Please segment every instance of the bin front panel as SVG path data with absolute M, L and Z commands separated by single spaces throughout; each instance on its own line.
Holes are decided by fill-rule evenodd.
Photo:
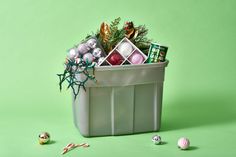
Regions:
M 154 100 L 153 98 L 154 84 L 144 84 L 142 85 L 136 85 L 135 88 L 135 99 L 134 118 L 134 132 L 144 132 L 151 131 L 153 130 L 154 118 Z
M 112 88 L 112 101 L 111 103 L 112 109 L 111 113 L 112 117 L 112 135 L 126 134 L 130 134 L 133 133 L 133 128 L 134 108 L 134 86 L 127 86 L 125 87 L 116 87 Z
M 89 115 L 89 122 L 90 134 L 91 136 L 95 136 L 110 135 L 111 133 L 111 96 L 112 88 L 104 87 L 95 87 L 89 89 L 90 93 Z
M 167 66 L 168 62 L 161 64 L 155 64 L 135 65 L 124 67 L 113 67 L 106 69 L 106 67 L 99 69 L 94 73 L 98 82 L 96 83 L 90 81 L 86 86 L 86 92 L 81 89 L 78 98 L 73 102 L 74 118 L 74 122 L 83 136 L 97 136 L 116 135 L 137 133 L 155 131 L 159 130 L 161 121 L 162 96 L 163 92 L 163 85 L 165 69 L 165 66 Z

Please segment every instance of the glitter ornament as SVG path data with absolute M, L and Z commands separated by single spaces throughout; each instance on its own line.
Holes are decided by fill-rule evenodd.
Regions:
M 75 49 L 73 49 L 73 48 L 69 50 L 68 54 L 68 58 L 72 59 L 77 57 L 78 55 Z
M 100 58 L 102 53 L 102 50 L 99 48 L 95 48 L 93 51 L 93 56 L 96 58 Z
M 100 57 L 98 60 L 98 65 L 102 63 L 104 61 L 105 57 Z
M 108 24 L 105 22 L 103 22 L 100 27 L 100 35 L 103 43 L 104 41 L 104 43 L 108 42 L 110 34 L 111 34 L 111 32 L 109 24 Z
M 113 65 L 120 65 L 123 61 L 123 60 L 122 56 L 118 53 L 112 53 L 110 57 L 108 58 L 108 62 Z
M 86 53 L 85 55 L 84 53 L 83 59 L 87 64 L 91 64 L 93 62 L 94 58 L 92 54 L 90 53 Z
M 118 46 L 118 50 L 122 55 L 126 57 L 130 55 L 132 53 L 133 49 L 132 45 L 128 42 L 124 42 L 122 43 Z
M 50 137 L 49 133 L 45 132 L 41 132 L 43 133 L 39 134 L 39 144 L 43 145 L 44 144 L 48 143 L 50 141 Z
M 134 53 L 129 59 L 132 64 L 142 64 L 144 60 L 144 56 L 143 58 L 142 54 L 138 53 Z
M 85 43 L 83 43 L 79 45 L 77 49 L 79 54 L 82 55 L 86 54 L 90 49 L 90 47 Z
M 153 143 L 157 145 L 162 143 L 161 138 L 159 135 L 154 135 L 152 138 Z
M 183 137 L 179 139 L 177 144 L 178 146 L 181 150 L 185 150 L 189 148 L 190 142 L 188 138 Z
M 82 59 L 80 58 L 76 58 L 75 61 L 76 64 L 79 64 L 80 63 Z
M 87 45 L 92 49 L 96 48 L 97 44 L 97 43 L 96 39 L 92 38 L 87 41 Z

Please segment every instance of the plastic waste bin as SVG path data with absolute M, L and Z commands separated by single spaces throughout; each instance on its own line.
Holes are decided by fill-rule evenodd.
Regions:
M 96 83 L 89 80 L 86 84 L 86 91 L 80 90 L 79 94 L 75 100 L 73 100 L 73 107 L 74 121 L 75 125 L 79 130 L 82 135 L 87 137 L 92 136 L 101 136 L 114 135 L 131 134 L 145 132 L 157 131 L 160 129 L 161 121 L 163 87 L 165 68 L 168 64 L 167 60 L 164 62 L 147 64 L 115 66 L 104 66 L 96 67 L 95 70 Z

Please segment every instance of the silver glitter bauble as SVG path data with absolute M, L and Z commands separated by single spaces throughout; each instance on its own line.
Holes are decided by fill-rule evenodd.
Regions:
M 98 65 L 100 65 L 105 59 L 105 57 L 100 57 L 98 60 Z
M 81 43 L 83 44 L 80 44 L 77 48 L 78 53 L 81 55 L 83 55 L 87 53 L 90 49 L 90 47 L 85 43 Z
M 99 48 L 95 48 L 92 53 L 95 58 L 100 58 L 102 53 L 102 50 Z
M 78 55 L 78 54 L 74 48 L 73 48 L 69 50 L 68 54 L 68 58 L 72 59 L 77 57 Z
M 92 54 L 90 53 L 86 53 L 85 55 L 84 53 L 83 59 L 86 63 L 91 64 L 93 62 L 94 58 Z
M 155 135 L 152 137 L 152 141 L 155 142 L 153 143 L 157 145 L 162 143 L 161 138 L 159 135 Z
M 97 44 L 97 43 L 96 39 L 90 38 L 92 39 L 90 39 L 87 41 L 87 45 L 92 49 L 96 48 Z
M 39 134 L 39 144 L 45 144 L 49 142 L 50 141 L 50 137 L 49 133 L 45 132 L 43 132 Z

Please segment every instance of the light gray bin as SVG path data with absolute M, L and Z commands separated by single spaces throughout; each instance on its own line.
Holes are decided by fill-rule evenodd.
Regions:
M 95 75 L 97 80 L 97 84 L 90 80 L 86 85 L 86 91 L 81 90 L 77 98 L 73 101 L 74 123 L 83 136 L 96 136 L 117 135 L 138 133 L 145 132 L 156 131 L 160 129 L 162 104 L 163 83 L 164 79 L 165 68 L 168 64 L 168 60 L 167 62 L 148 64 L 116 66 L 103 66 L 95 68 Z

